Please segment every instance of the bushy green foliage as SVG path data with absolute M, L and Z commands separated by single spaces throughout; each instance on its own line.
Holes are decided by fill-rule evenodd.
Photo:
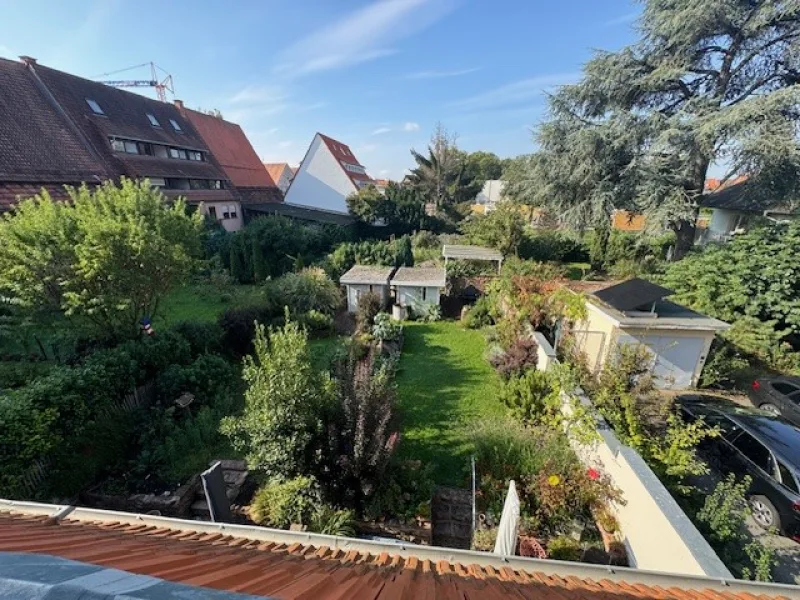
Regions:
M 381 483 L 367 501 L 364 511 L 364 518 L 371 520 L 376 520 L 388 518 L 395 518 L 405 521 L 412 521 L 418 516 L 430 516 L 430 502 L 434 485 L 433 472 L 433 465 L 429 463 L 424 464 L 418 460 L 399 459 L 395 453 L 392 458 Z
M 285 480 L 272 480 L 257 490 L 249 507 L 249 514 L 252 520 L 258 524 L 270 527 L 288 529 L 291 523 L 309 525 L 312 521 L 312 516 L 320 503 L 319 487 L 313 477 L 300 476 Z
M 220 315 L 218 323 L 222 331 L 221 343 L 226 352 L 236 357 L 240 357 L 252 352 L 256 329 L 256 322 L 271 323 L 278 315 L 272 305 L 265 302 L 261 304 L 229 308 Z
M 313 532 L 326 535 L 331 535 L 349 537 L 355 537 L 355 516 L 353 511 L 345 509 L 336 509 L 326 504 L 319 504 L 311 514 L 308 525 L 308 529 Z
M 718 482 L 711 494 L 705 496 L 704 504 L 695 517 L 698 527 L 724 562 L 746 579 L 755 579 L 759 581 L 772 581 L 772 570 L 777 563 L 774 548 L 769 548 L 756 539 L 750 540 L 746 520 L 751 512 L 746 498 L 751 481 L 748 476 L 737 482 L 735 475 L 730 474 L 727 478 Z
M 328 335 L 333 331 L 334 323 L 333 317 L 315 309 L 313 309 L 301 315 L 298 319 L 301 325 L 306 328 L 310 335 L 314 335 L 320 337 Z
M 565 535 L 561 535 L 549 540 L 547 544 L 547 548 L 548 558 L 555 560 L 560 560 L 577 562 L 581 559 L 583 552 L 579 541 Z
M 465 326 L 472 329 L 478 329 L 489 326 L 494 324 L 497 317 L 497 311 L 491 300 L 487 295 L 482 295 L 468 311 L 464 321 Z
M 209 404 L 217 395 L 230 389 L 231 383 L 236 379 L 236 372 L 231 364 L 218 355 L 212 354 L 203 354 L 188 365 L 174 364 L 166 368 L 157 378 L 157 388 L 159 396 L 167 403 L 173 402 L 184 393 L 191 393 L 194 397 L 197 405 Z
M 402 324 L 396 321 L 387 313 L 382 312 L 376 315 L 373 320 L 373 326 L 371 332 L 374 338 L 380 341 L 396 341 L 402 339 L 403 329 Z
M 89 324 L 100 337 L 119 339 L 135 337 L 139 331 L 141 318 L 156 317 L 160 298 L 190 272 L 200 251 L 202 218 L 199 213 L 188 215 L 184 201 L 168 203 L 162 194 L 145 181 L 137 183 L 123 178 L 118 188 L 110 182 L 91 190 L 86 187 L 69 191 L 70 203 L 55 202 L 46 193 L 20 203 L 0 221 L 0 290 L 16 304 L 34 310 L 45 308 L 56 309 L 81 324 Z
M 524 370 L 519 375 L 513 375 L 504 382 L 499 394 L 500 399 L 514 417 L 527 424 L 549 424 L 560 411 L 560 388 L 552 376 L 545 372 L 534 369 Z
M 322 430 L 322 416 L 331 404 L 332 386 L 323 375 L 313 370 L 309 361 L 306 335 L 295 322 L 289 321 L 281 328 L 268 331 L 260 324 L 256 329 L 253 355 L 244 358 L 243 378 L 247 386 L 244 413 L 238 417 L 228 417 L 222 421 L 222 431 L 231 438 L 234 448 L 245 455 L 251 469 L 261 471 L 271 478 L 289 478 L 310 472 L 315 453 L 314 445 Z
M 330 316 L 334 315 L 342 302 L 342 295 L 338 285 L 328 277 L 322 268 L 305 268 L 298 273 L 288 273 L 265 284 L 265 292 L 273 307 L 277 307 L 279 313 L 287 307 L 290 315 L 295 316 L 314 310 Z
M 441 320 L 441 306 L 437 303 L 433 303 L 415 299 L 408 308 L 412 319 L 424 322 L 435 322 Z
M 712 344 L 707 361 L 704 366 L 700 380 L 700 387 L 710 387 L 729 388 L 735 386 L 739 381 L 744 373 L 748 372 L 750 366 L 748 361 L 736 347 L 727 339 L 720 337 L 716 337 Z
M 525 229 L 523 221 L 515 206 L 504 203 L 499 205 L 497 209 L 485 215 L 474 215 L 462 224 L 462 231 L 470 243 L 494 248 L 501 252 L 504 256 L 517 254 L 525 237 Z
M 589 258 L 587 249 L 582 242 L 575 238 L 556 231 L 541 231 L 539 232 L 529 232 L 522 241 L 519 250 L 519 256 L 523 259 L 544 262 L 585 262 Z
M 170 328 L 172 332 L 185 339 L 188 343 L 191 354 L 194 356 L 206 353 L 211 353 L 219 351 L 221 347 L 222 330 L 218 324 L 214 323 L 206 323 L 195 321 L 184 321 L 176 324 Z
M 522 376 L 527 370 L 535 370 L 538 360 L 538 346 L 534 339 L 528 335 L 524 335 L 517 338 L 505 351 L 493 357 L 490 361 L 494 367 L 503 378 L 507 380 L 511 378 Z
M 415 230 L 439 228 L 438 220 L 426 213 L 424 196 L 415 188 L 403 183 L 390 182 L 382 194 L 373 186 L 367 186 L 352 194 L 346 199 L 349 212 L 363 223 L 371 224 L 379 220 L 383 222 L 383 228 L 390 234 L 408 234 Z
M 414 266 L 413 252 L 409 252 L 410 241 L 406 235 L 393 241 L 371 241 L 349 242 L 340 244 L 327 256 L 324 267 L 333 280 L 337 280 L 355 264 L 383 266 Z

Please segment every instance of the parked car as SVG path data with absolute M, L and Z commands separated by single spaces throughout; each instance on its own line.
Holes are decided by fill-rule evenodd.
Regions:
M 713 397 L 698 395 L 684 395 L 677 398 L 684 419 L 691 422 L 702 417 L 710 427 L 719 426 L 721 436 L 706 439 L 700 449 L 707 453 L 712 463 L 724 473 L 733 473 L 739 478 L 749 475 L 752 480 L 748 494 L 748 500 L 754 521 L 761 527 L 768 530 L 774 529 L 800 542 L 800 428 L 773 414 L 749 408 L 728 407 L 715 402 Z
M 773 378 L 765 377 L 753 381 L 749 395 L 754 405 L 762 409 L 783 417 L 796 425 L 800 426 L 800 377 L 777 377 Z

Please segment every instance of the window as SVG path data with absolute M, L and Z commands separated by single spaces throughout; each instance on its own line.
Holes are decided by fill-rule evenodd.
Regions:
M 145 142 L 138 142 L 137 145 L 139 154 L 144 155 L 153 156 L 153 149 L 152 144 Z
M 800 493 L 800 490 L 796 481 L 790 470 L 782 462 L 777 462 L 778 470 L 782 484 L 787 488 L 796 493 Z
M 221 180 L 211 180 L 210 179 L 209 184 L 210 189 L 219 190 L 225 189 Z
M 423 301 L 427 300 L 427 287 L 422 287 L 422 299 Z
M 86 97 L 86 102 L 94 113 L 98 115 L 104 115 L 104 112 L 100 106 L 95 100 Z
M 160 158 L 169 158 L 169 150 L 166 146 L 158 145 L 153 145 L 154 155 Z
M 125 146 L 123 141 L 121 140 L 112 139 L 111 142 L 112 150 L 116 151 L 117 152 L 124 152 L 125 150 Z
M 161 127 L 160 123 L 159 122 L 155 116 L 151 113 L 147 113 L 147 117 L 151 125 L 155 127 Z
M 789 395 L 799 391 L 797 387 L 791 384 L 784 382 L 775 382 L 771 384 L 774 389 L 781 394 L 788 396 Z
M 730 441 L 738 434 L 741 430 L 736 424 L 726 417 L 717 413 L 709 413 L 703 417 L 705 422 L 712 428 L 718 426 L 722 434 L 722 436 Z
M 160 177 L 150 177 L 149 180 L 152 186 L 155 187 L 161 188 L 166 187 L 166 181 L 164 178 Z
M 135 154 L 139 154 L 138 146 L 136 142 L 128 141 L 124 141 L 124 148 L 126 153 Z
M 218 220 L 217 214 L 215 206 L 209 206 L 208 209 L 208 215 L 215 220 Z
M 751 435 L 747 432 L 743 432 L 733 443 L 736 448 L 756 465 L 769 474 L 773 474 L 771 455 L 768 449 Z
M 187 155 L 185 150 L 177 148 L 172 148 L 172 146 L 169 150 L 170 156 L 172 158 L 187 160 Z
M 224 205 L 223 208 L 223 219 L 227 219 L 231 218 L 230 213 L 230 208 L 228 205 Z
M 173 119 L 169 119 L 170 123 L 174 129 L 174 130 L 178 132 L 182 132 L 182 129 L 180 125 Z
M 230 208 L 230 218 L 235 219 L 238 217 L 236 205 L 231 205 Z
M 203 161 L 203 156 L 202 152 L 194 151 L 187 151 L 187 155 L 189 160 L 199 161 Z

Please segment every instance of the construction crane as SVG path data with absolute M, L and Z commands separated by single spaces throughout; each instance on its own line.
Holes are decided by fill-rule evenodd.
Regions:
M 146 87 L 154 87 L 160 101 L 167 103 L 167 97 L 166 92 L 169 91 L 174 96 L 174 85 L 172 75 L 159 67 L 154 62 L 149 62 L 119 70 L 98 75 L 94 79 L 106 77 L 120 73 L 149 66 L 151 74 L 150 79 L 144 80 L 100 80 L 100 82 L 113 87 L 125 88 Z M 159 72 L 163 73 L 163 78 L 159 77 Z

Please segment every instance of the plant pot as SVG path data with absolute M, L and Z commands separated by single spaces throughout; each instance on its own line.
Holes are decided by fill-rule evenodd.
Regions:
M 547 558 L 547 554 L 544 548 L 537 538 L 533 536 L 519 536 L 518 545 L 518 555 L 525 557 L 529 557 L 543 559 Z

